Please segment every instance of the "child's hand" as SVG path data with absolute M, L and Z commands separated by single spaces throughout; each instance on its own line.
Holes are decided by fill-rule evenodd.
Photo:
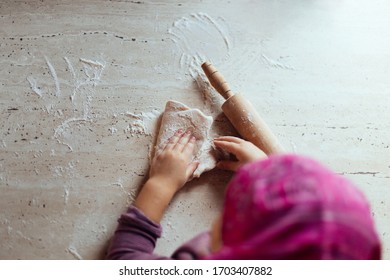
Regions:
M 181 188 L 188 180 L 192 175 L 198 166 L 200 162 L 193 162 L 195 146 L 195 137 L 190 132 L 182 133 L 181 131 L 177 131 L 169 140 L 165 147 L 161 150 L 158 150 L 153 158 L 150 170 L 150 179 L 157 179 L 162 184 L 167 187 L 172 188 L 175 192 Z
M 163 149 L 157 151 L 152 161 L 150 172 L 150 177 L 141 190 L 133 204 L 153 221 L 159 223 L 165 211 L 176 192 L 187 182 L 199 164 L 199 162 L 194 162 L 193 160 L 195 149 L 195 138 L 188 132 L 183 134 L 181 131 L 177 131 L 174 136 L 171 137 L 166 145 Z
M 223 136 L 214 139 L 214 145 L 234 155 L 237 159 L 237 161 L 220 161 L 217 166 L 222 169 L 228 170 L 235 171 L 240 167 L 246 163 L 257 160 L 267 158 L 267 155 L 260 149 L 250 142 L 243 140 L 243 139 L 231 136 Z

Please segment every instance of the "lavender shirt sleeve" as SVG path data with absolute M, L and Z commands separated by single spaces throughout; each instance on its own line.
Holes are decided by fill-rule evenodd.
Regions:
M 137 260 L 154 259 L 167 259 L 163 257 L 153 254 L 157 238 L 161 237 L 162 229 L 160 225 L 147 218 L 140 210 L 133 206 L 129 206 L 127 213 L 122 214 L 118 222 L 119 224 L 116 230 L 107 253 L 107 259 Z
M 140 210 L 133 206 L 130 206 L 126 213 L 122 214 L 118 222 L 119 224 L 112 239 L 111 244 L 108 250 L 106 259 L 139 260 L 173 259 L 199 259 L 210 253 L 209 246 L 210 237 L 208 233 L 204 233 L 197 236 L 177 249 L 174 253 L 171 258 L 158 255 L 153 253 L 154 251 L 157 239 L 161 237 L 162 231 L 161 225 L 154 222 L 144 215 Z

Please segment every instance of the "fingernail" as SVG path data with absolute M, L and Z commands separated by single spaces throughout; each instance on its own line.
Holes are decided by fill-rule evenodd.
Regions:
M 192 141 L 196 141 L 196 140 L 195 136 L 192 136 L 190 140 Z
M 178 134 L 182 134 L 182 129 L 179 129 L 179 131 L 178 129 L 176 133 Z

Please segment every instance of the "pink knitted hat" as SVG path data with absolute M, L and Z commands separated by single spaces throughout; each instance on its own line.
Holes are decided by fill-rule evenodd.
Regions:
M 282 156 L 273 156 L 265 160 L 248 164 L 239 170 L 228 185 L 224 205 L 223 215 L 222 236 L 223 245 L 221 249 L 207 257 L 211 259 L 380 259 L 381 253 L 381 244 L 376 231 L 368 202 L 362 193 L 348 180 L 334 173 L 313 160 L 298 155 L 284 155 Z

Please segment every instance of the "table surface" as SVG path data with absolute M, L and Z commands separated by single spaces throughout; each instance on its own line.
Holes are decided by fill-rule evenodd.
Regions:
M 148 172 L 149 156 L 156 132 L 156 120 L 168 100 L 176 100 L 201 110 L 215 119 L 211 135 L 235 134 L 221 111 L 222 98 L 209 88 L 200 68 L 201 61 L 212 61 L 224 75 L 235 92 L 240 92 L 254 104 L 287 151 L 311 156 L 354 181 L 370 200 L 380 236 L 383 241 L 383 258 L 390 259 L 390 187 L 390 110 L 390 16 L 390 1 L 209 1 L 98 1 L 0 1 L 0 193 L 0 259 L 97 259 L 102 258 L 119 216 L 133 199 Z M 182 242 L 207 229 L 221 210 L 224 189 L 232 175 L 228 172 L 213 170 L 192 181 L 172 202 L 162 222 L 164 233 L 157 245 L 157 253 L 168 255 Z

